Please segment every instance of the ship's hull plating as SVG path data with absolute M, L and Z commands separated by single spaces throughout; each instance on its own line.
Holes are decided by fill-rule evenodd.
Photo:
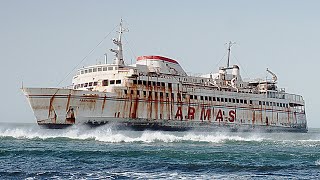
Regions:
M 216 131 L 223 130 L 236 131 L 293 132 L 307 132 L 306 117 L 304 113 L 292 111 L 288 108 L 284 109 L 268 109 L 251 105 L 246 107 L 236 106 L 228 104 L 210 103 L 203 102 L 199 103 L 195 102 L 178 102 L 170 101 L 160 97 L 158 100 L 152 100 L 145 98 L 136 98 L 121 96 L 117 94 L 66 89 L 48 88 L 24 88 L 23 90 L 27 97 L 36 117 L 38 124 L 47 128 L 64 128 L 69 127 L 75 124 L 86 124 L 92 127 L 100 126 L 106 124 L 114 125 L 119 129 L 146 130 L 183 131 L 189 130 L 204 131 Z

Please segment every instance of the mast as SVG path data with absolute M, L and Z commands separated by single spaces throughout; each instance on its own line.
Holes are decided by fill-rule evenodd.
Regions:
M 120 28 L 118 32 L 118 39 L 113 39 L 113 43 L 117 46 L 117 49 L 110 49 L 111 52 L 115 53 L 115 57 L 114 64 L 122 66 L 124 66 L 123 54 L 122 41 L 121 42 L 122 38 L 122 34 L 125 32 L 128 32 L 128 30 L 123 27 L 123 21 L 121 18 L 120 23 Z
M 236 43 L 229 41 L 228 46 L 228 55 L 227 64 L 227 68 L 229 68 L 230 63 L 230 59 L 231 49 L 232 45 Z

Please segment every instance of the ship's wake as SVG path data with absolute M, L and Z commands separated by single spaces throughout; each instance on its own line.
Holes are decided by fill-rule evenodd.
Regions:
M 89 128 L 86 126 L 75 126 L 65 129 L 44 129 L 36 125 L 15 125 L 11 124 L 0 127 L 0 138 L 29 139 L 39 139 L 44 140 L 49 139 L 62 138 L 74 140 L 91 140 L 112 143 L 130 143 L 134 142 L 141 143 L 151 143 L 158 142 L 171 143 L 182 142 L 215 143 L 238 142 L 262 142 L 285 143 L 289 143 L 296 142 L 309 144 L 312 143 L 320 146 L 320 136 L 316 137 L 307 136 L 302 139 L 296 139 L 294 133 L 248 133 L 218 132 L 195 132 L 191 131 L 183 132 L 148 131 L 122 131 L 116 130 L 112 127 L 107 125 L 96 128 Z

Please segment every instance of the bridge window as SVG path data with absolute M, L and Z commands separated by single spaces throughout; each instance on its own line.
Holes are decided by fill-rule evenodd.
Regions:
M 140 91 L 138 89 L 136 92 L 137 96 L 141 95 L 140 94 Z
M 113 84 L 115 84 L 115 80 L 110 80 L 110 85 Z
M 95 68 L 94 67 L 93 72 L 97 72 L 97 68 Z
M 94 82 L 93 85 L 96 86 L 97 86 L 98 82 Z
M 224 98 L 221 98 L 221 102 L 224 102 Z
M 81 74 L 84 74 L 84 71 L 82 69 Z
M 100 67 L 96 70 L 101 71 L 102 71 L 102 68 Z
M 162 99 L 163 95 L 163 92 L 160 92 L 160 96 Z
M 88 83 L 85 83 L 84 87 L 87 87 L 88 85 Z
M 203 96 L 200 96 L 200 100 L 203 100 Z
M 169 98 L 169 93 L 166 93 L 166 98 Z
M 147 81 L 142 81 L 143 85 L 147 86 L 145 85 L 147 85 Z
M 88 73 L 88 70 L 85 70 L 85 73 Z
M 157 86 L 160 86 L 160 82 L 157 82 Z
M 244 104 L 247 104 L 247 100 L 244 100 Z
M 141 85 L 142 83 L 142 81 L 140 80 L 138 80 L 138 84 Z
M 193 95 L 190 95 L 190 99 L 193 99 Z
M 108 71 L 113 70 L 113 67 L 108 67 Z
M 218 96 L 217 99 L 218 103 L 220 100 L 220 98 Z
M 156 86 L 156 82 L 153 81 L 152 84 L 154 86 Z
M 269 102 L 266 102 L 266 106 L 269 106 Z
M 108 80 L 103 80 L 102 82 L 102 86 L 108 86 Z
M 212 97 L 212 101 L 216 101 L 216 98 L 214 97 Z
M 250 104 L 253 104 L 253 102 L 254 101 L 250 100 Z
M 124 94 L 127 94 L 127 90 L 124 90 Z
M 92 73 L 92 69 L 89 69 L 89 73 Z
M 121 84 L 121 80 L 116 80 L 116 84 Z
M 205 100 L 208 100 L 208 98 L 209 97 L 205 96 Z
M 107 67 L 103 67 L 103 71 L 107 71 Z
M 241 105 L 243 102 L 243 100 L 241 98 L 240 101 Z
M 212 99 L 212 97 L 209 97 L 209 101 L 213 100 Z
M 163 81 L 161 84 L 162 87 L 165 87 L 165 83 Z
M 89 82 L 89 86 L 92 86 L 93 84 L 93 82 Z
M 239 99 L 236 99 L 236 103 L 239 103 Z
M 168 83 L 168 88 L 172 88 L 172 83 Z
M 197 95 L 194 95 L 194 99 L 198 100 L 197 99 Z
M 236 103 L 236 101 L 233 97 L 232 102 L 235 103 Z
M 137 84 L 137 80 L 133 80 L 133 84 Z
M 146 91 L 143 91 L 143 96 L 146 97 Z

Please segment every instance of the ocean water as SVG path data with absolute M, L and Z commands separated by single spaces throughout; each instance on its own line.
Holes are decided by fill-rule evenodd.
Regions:
M 310 129 L 308 133 L 257 133 L 209 132 L 173 132 L 145 131 L 141 132 L 133 131 L 116 131 L 113 127 L 103 126 L 93 129 L 82 126 L 69 127 L 69 129 L 57 130 L 42 129 L 35 124 L 0 124 L 0 179 L 320 179 L 320 129 Z

